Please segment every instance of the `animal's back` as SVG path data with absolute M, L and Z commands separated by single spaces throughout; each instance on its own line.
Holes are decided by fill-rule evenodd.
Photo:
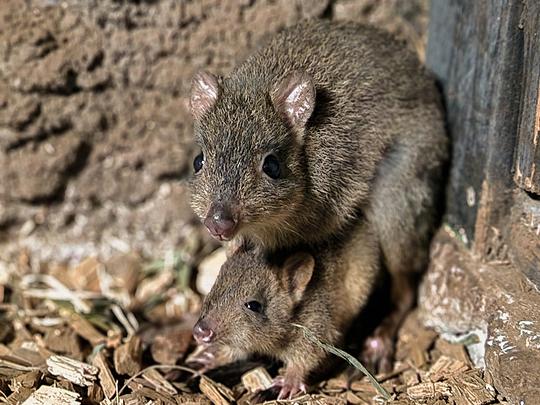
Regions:
M 420 156 L 427 151 L 429 156 L 439 160 L 440 152 L 430 153 L 430 149 L 445 143 L 438 93 L 431 77 L 426 74 L 415 55 L 389 34 L 375 28 L 352 23 L 334 23 L 323 21 L 310 21 L 285 30 L 278 34 L 234 71 L 229 80 L 247 92 L 269 88 L 293 70 L 306 71 L 313 79 L 317 94 L 315 109 L 306 128 L 304 139 L 304 153 L 309 182 L 304 199 L 311 206 L 299 215 L 305 216 L 300 231 L 308 238 L 323 240 L 336 232 L 374 197 L 370 192 L 377 168 L 385 158 L 392 145 L 399 142 L 407 145 L 405 153 Z M 434 127 L 431 133 L 413 130 L 415 126 Z

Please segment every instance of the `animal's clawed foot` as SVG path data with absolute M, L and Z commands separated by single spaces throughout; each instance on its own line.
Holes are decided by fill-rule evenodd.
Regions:
M 186 360 L 187 364 L 196 368 L 199 373 L 203 373 L 217 366 L 216 356 L 214 352 L 209 347 L 199 346 Z
M 392 371 L 392 364 L 394 353 L 394 340 L 392 334 L 387 332 L 383 326 L 381 326 L 374 331 L 373 335 L 366 339 L 362 353 L 362 359 L 366 366 L 378 373 L 387 373 Z
M 302 393 L 306 393 L 307 389 L 306 385 L 300 379 L 281 376 L 277 376 L 273 382 L 272 387 L 281 388 L 278 396 L 278 400 L 291 399 L 298 395 Z

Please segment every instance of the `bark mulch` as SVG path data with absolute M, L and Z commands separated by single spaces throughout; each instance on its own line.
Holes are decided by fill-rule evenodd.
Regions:
M 76 265 L 34 264 L 24 251 L 13 263 L 4 264 L 0 276 L 0 403 L 17 404 L 206 404 L 251 403 L 272 397 L 265 389 L 269 387 L 277 369 L 261 362 L 237 364 L 202 376 L 188 366 L 189 355 L 196 348 L 190 332 L 200 307 L 201 299 L 195 288 L 209 282 L 213 276 L 207 274 L 193 282 L 202 256 L 195 246 L 168 255 L 162 260 L 148 263 L 135 254 L 126 254 L 104 262 L 91 257 Z M 424 328 L 412 312 L 400 331 L 394 370 L 391 374 L 375 376 L 391 396 L 390 404 L 486 404 L 505 403 L 492 386 L 486 383 L 483 371 L 473 367 L 464 345 L 447 342 L 435 332 Z M 311 388 L 307 395 L 280 403 L 355 404 L 385 403 L 366 377 L 356 376 L 351 381 L 351 373 L 346 371 Z

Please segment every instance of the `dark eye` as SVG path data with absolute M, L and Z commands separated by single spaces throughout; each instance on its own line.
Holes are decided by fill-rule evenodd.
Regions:
M 193 166 L 195 173 L 198 173 L 202 168 L 204 164 L 204 156 L 202 151 L 200 154 L 196 156 L 193 162 Z
M 261 313 L 262 311 L 262 304 L 257 301 L 253 300 L 243 304 L 247 307 L 246 308 L 256 313 Z
M 280 166 L 278 158 L 274 155 L 270 154 L 265 157 L 262 168 L 263 172 L 271 178 L 274 179 L 280 178 L 279 177 L 281 173 Z

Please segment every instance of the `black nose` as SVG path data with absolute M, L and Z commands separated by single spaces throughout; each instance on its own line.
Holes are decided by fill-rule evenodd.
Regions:
M 214 336 L 214 331 L 210 328 L 205 320 L 199 320 L 195 325 L 193 329 L 193 335 L 198 344 L 206 343 L 210 343 Z
M 207 228 L 212 236 L 220 240 L 228 240 L 234 235 L 236 228 L 237 222 L 228 208 L 221 204 L 217 204 L 212 206 L 204 222 L 204 224 Z

